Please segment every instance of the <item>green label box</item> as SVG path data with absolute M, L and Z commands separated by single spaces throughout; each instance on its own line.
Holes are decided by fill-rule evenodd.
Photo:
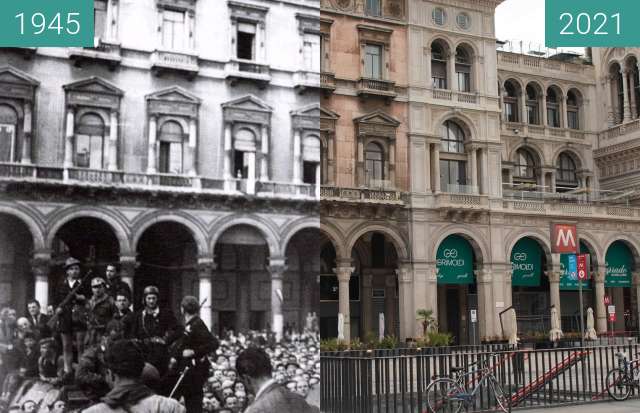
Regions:
M 94 47 L 94 0 L 0 0 L 0 47 Z

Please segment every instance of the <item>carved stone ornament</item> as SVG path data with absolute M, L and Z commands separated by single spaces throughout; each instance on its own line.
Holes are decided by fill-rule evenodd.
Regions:
M 145 96 L 148 103 L 148 109 L 150 114 L 180 115 L 190 117 L 197 117 L 200 103 L 200 99 L 194 95 L 178 86 L 174 86 Z
M 105 108 L 116 110 L 119 109 L 120 100 L 124 92 L 106 80 L 94 76 L 90 78 L 62 86 L 66 93 L 67 105 L 76 106 L 89 106 Z
M 391 139 L 395 139 L 397 126 L 401 125 L 399 121 L 387 114 L 379 110 L 378 110 L 371 113 L 354 119 L 354 123 L 356 124 L 358 136 L 372 136 L 385 137 Z
M 349 10 L 353 8 L 353 0 L 335 0 L 336 5 L 339 9 L 344 10 Z
M 249 95 L 233 100 L 222 105 L 225 122 L 232 122 L 251 123 L 267 125 L 270 123 L 271 112 L 274 110 L 262 100 L 252 95 Z
M 35 88 L 39 85 L 39 82 L 30 76 L 10 66 L 6 66 L 0 69 L 0 96 L 7 97 L 13 99 L 22 99 L 30 101 L 34 99 Z

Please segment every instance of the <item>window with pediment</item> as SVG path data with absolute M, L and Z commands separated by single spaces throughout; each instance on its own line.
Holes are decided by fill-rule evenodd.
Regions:
M 156 0 L 158 9 L 158 32 L 160 36 L 159 43 L 164 50 L 173 51 L 179 51 L 192 50 L 195 46 L 194 34 L 195 30 L 195 12 L 196 0 Z
M 306 15 L 308 14 L 297 13 L 296 16 L 298 23 L 298 31 L 300 38 L 300 48 L 302 55 L 302 67 L 305 71 L 319 73 L 321 66 L 321 35 L 320 22 L 317 15 Z
M 322 181 L 322 174 L 321 133 L 320 129 L 321 119 L 323 112 L 318 104 L 313 104 L 291 112 L 293 131 L 293 144 L 292 146 L 293 170 L 292 178 L 294 183 L 316 184 Z
M 389 80 L 389 66 L 391 39 L 392 30 L 366 25 L 360 24 L 357 26 L 359 35 L 360 51 L 362 64 L 361 71 L 361 76 L 364 78 L 380 80 Z
M 356 164 L 357 169 L 356 178 L 358 186 L 377 188 L 395 188 L 395 155 L 396 133 L 399 121 L 379 110 L 355 119 L 354 120 L 356 128 L 358 146 Z
M 266 15 L 269 9 L 265 7 L 238 1 L 228 1 L 231 19 L 231 55 L 232 59 L 236 59 L 249 61 L 262 62 L 266 59 L 265 53 L 266 35 L 265 27 L 266 19 Z
M 72 83 L 64 86 L 66 98 L 66 108 L 65 159 L 65 167 L 118 170 L 119 128 L 118 124 L 120 104 L 123 93 L 119 88 L 103 79 L 97 77 L 94 77 Z
M 39 83 L 25 73 L 11 67 L 0 68 L 0 162 L 12 162 L 31 163 L 33 116 L 33 109 L 36 89 Z
M 327 109 L 320 107 L 320 142 L 321 146 L 320 150 L 321 176 L 320 182 L 324 185 L 334 185 L 336 181 L 337 169 L 336 156 L 335 147 L 336 149 L 335 137 L 336 123 L 339 116 L 338 114 Z

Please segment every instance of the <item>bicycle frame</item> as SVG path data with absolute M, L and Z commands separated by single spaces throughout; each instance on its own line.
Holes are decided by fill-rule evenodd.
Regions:
M 495 377 L 489 368 L 481 368 L 469 372 L 463 373 L 458 373 L 456 378 L 454 379 L 461 388 L 466 390 L 465 378 L 471 376 L 475 375 L 480 372 L 482 374 L 479 380 L 474 387 L 471 392 L 468 392 L 457 394 L 450 397 L 453 399 L 459 400 L 464 402 L 466 406 L 470 405 L 473 401 L 485 382 L 491 377 Z

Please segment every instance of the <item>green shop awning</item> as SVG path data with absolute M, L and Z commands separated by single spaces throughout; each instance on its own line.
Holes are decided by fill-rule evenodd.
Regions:
M 436 258 L 438 274 L 437 280 L 438 284 L 470 284 L 474 283 L 473 266 L 473 253 L 470 243 L 463 238 L 457 235 L 451 235 L 444 239 L 438 248 Z
M 630 249 L 622 241 L 615 241 L 608 249 L 605 258 L 606 268 L 605 283 L 605 287 L 631 287 L 632 283 L 631 270 L 632 272 L 633 258 Z
M 542 269 L 542 251 L 538 243 L 531 238 L 523 238 L 516 243 L 511 253 L 512 275 L 512 286 L 536 287 L 540 286 Z

